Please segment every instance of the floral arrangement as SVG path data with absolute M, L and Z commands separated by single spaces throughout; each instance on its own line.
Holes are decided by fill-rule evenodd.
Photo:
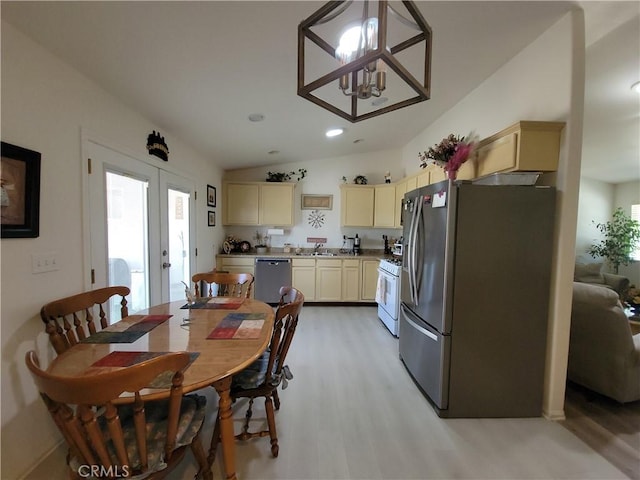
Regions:
M 473 152 L 477 144 L 477 136 L 472 133 L 464 137 L 458 136 L 451 134 L 445 138 L 439 143 L 430 148 L 426 151 L 418 154 L 421 168 L 425 168 L 430 161 L 443 168 L 448 173 L 450 178 L 454 178 L 461 165 L 466 162 Z

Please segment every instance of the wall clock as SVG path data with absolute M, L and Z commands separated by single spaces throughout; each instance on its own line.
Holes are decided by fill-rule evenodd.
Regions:
M 323 226 L 323 225 L 325 221 L 325 215 L 317 210 L 313 210 L 309 215 L 308 220 L 309 225 L 317 229 Z

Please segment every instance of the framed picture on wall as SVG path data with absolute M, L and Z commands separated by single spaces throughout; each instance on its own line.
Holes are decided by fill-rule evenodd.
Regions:
M 207 206 L 212 207 L 216 207 L 216 188 L 210 185 L 207 185 Z
M 216 224 L 216 215 L 214 211 L 208 211 L 208 226 L 215 226 Z
M 323 209 L 332 210 L 332 205 L 333 195 L 317 195 L 301 194 L 301 209 L 306 210 L 312 210 Z
M 7 143 L 1 141 L 0 192 L 0 212 L 1 238 L 34 238 L 39 236 L 39 209 L 40 187 L 40 173 L 41 153 Z

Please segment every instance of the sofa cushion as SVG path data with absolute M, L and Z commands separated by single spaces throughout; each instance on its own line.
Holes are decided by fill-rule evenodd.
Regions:
M 633 338 L 628 319 L 618 296 L 615 291 L 604 288 L 600 285 L 593 285 L 574 281 L 573 291 L 568 368 L 568 379 L 623 403 L 640 400 L 640 334 Z
M 579 282 L 597 284 L 605 284 L 605 280 L 602 271 L 603 263 L 596 263 L 584 264 L 576 263 L 574 271 L 574 281 Z

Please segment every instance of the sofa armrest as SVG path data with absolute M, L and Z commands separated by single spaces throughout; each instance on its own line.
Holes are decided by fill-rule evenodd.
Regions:
M 609 286 L 615 290 L 620 296 L 623 296 L 629 288 L 630 284 L 630 280 L 625 276 L 607 273 L 603 273 L 604 280 L 605 284 Z

